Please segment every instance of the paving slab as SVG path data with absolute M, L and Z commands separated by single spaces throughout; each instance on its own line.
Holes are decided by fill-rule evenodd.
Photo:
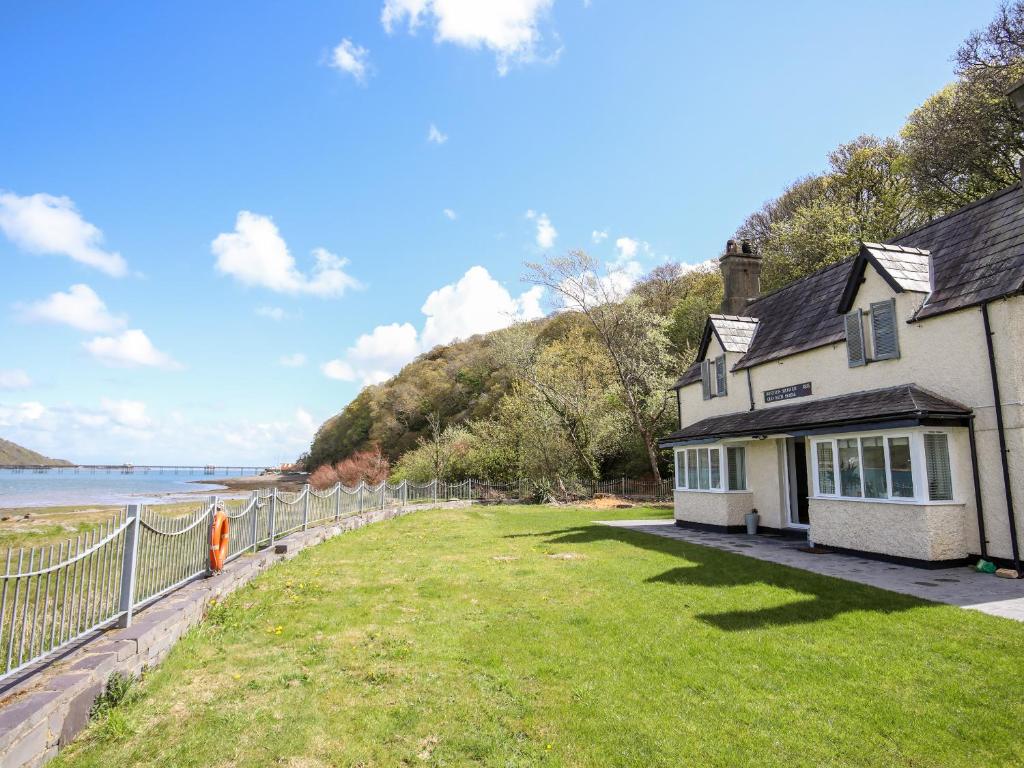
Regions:
M 944 603 L 1024 622 L 1024 579 L 1002 579 L 989 574 L 978 573 L 968 566 L 931 570 L 839 553 L 816 554 L 800 551 L 806 545 L 806 541 L 773 536 L 710 532 L 676 526 L 673 520 L 618 520 L 596 522 L 603 525 L 632 530 L 720 550 L 863 584 L 936 602 Z

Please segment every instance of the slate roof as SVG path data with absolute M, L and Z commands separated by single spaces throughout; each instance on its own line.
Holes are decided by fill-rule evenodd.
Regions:
M 844 298 L 850 301 L 858 283 L 854 270 L 863 269 L 865 258 L 874 259 L 897 289 L 928 292 L 929 265 L 934 288 L 910 321 L 919 320 L 977 305 L 996 298 L 1024 292 L 1024 187 L 1018 185 L 1001 191 L 884 244 L 865 243 L 859 255 L 823 269 L 777 291 L 754 300 L 746 308 L 743 316 L 758 319 L 756 337 L 748 341 L 748 348 L 732 370 L 739 370 L 846 339 L 843 318 Z M 693 365 L 677 380 L 674 389 L 700 380 L 699 365 Z M 848 283 L 852 286 L 850 297 L 844 294 Z
M 756 339 L 733 369 L 740 369 L 846 339 L 843 317 L 837 311 L 853 262 L 849 259 L 821 270 L 788 286 L 753 301 L 746 308 L 746 314 L 759 320 Z
M 935 290 L 916 314 L 914 319 L 921 319 L 980 304 L 990 300 L 1024 291 L 1024 187 L 1016 184 L 896 239 L 891 243 L 931 250 Z
M 972 413 L 968 407 L 935 394 L 914 384 L 903 385 L 860 392 L 787 405 L 728 414 L 698 421 L 659 440 L 660 447 L 666 448 L 685 443 L 717 439 L 812 431 L 860 423 L 939 421 L 961 421 Z
M 926 250 L 895 245 L 864 242 L 862 248 L 902 290 L 907 291 L 927 293 L 931 291 L 930 278 L 930 252 Z
M 708 318 L 716 336 L 726 352 L 736 352 L 743 353 L 747 351 L 757 325 L 757 319 L 750 317 L 711 314 Z

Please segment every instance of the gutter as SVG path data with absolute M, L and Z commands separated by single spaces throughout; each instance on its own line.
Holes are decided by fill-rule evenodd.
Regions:
M 1013 564 L 1014 569 L 1017 574 L 1017 578 L 1021 578 L 1021 567 L 1019 546 L 1012 492 L 1004 423 L 997 370 L 992 338 L 992 333 L 988 308 L 990 302 L 985 302 L 981 306 L 995 406 L 995 411 L 1005 498 L 1006 502 Z

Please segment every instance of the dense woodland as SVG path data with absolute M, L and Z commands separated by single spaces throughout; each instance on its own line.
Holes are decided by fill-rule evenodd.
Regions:
M 569 490 L 581 480 L 623 476 L 661 476 L 667 469 L 654 441 L 673 427 L 676 410 L 668 389 L 676 376 L 693 362 L 707 314 L 718 310 L 723 288 L 717 268 L 663 264 L 625 291 L 625 275 L 604 268 L 584 252 L 577 251 L 526 266 L 525 281 L 544 286 L 560 311 L 544 319 L 435 348 L 383 384 L 367 387 L 341 412 L 323 424 L 303 462 L 310 470 L 320 468 L 316 482 L 326 486 L 338 477 L 335 465 L 347 458 L 346 480 L 356 466 L 370 466 L 397 479 L 533 478 L 543 492 Z M 764 259 L 762 289 L 768 292 L 856 253 L 860 241 L 886 241 L 1020 180 L 1024 123 L 1005 95 L 1024 75 L 1024 0 L 1003 5 L 989 26 L 968 36 L 953 56 L 956 79 L 912 111 L 898 137 L 859 136 L 829 154 L 825 171 L 798 179 L 739 225 L 736 236 L 750 240 Z

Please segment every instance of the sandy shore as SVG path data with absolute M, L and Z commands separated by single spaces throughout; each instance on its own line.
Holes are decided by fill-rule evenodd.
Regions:
M 213 482 L 231 492 L 241 492 L 276 487 L 281 490 L 290 491 L 298 491 L 308 480 L 308 474 L 298 472 L 288 472 L 286 473 L 268 473 L 260 475 L 219 478 L 215 480 L 201 480 L 189 481 L 196 483 L 208 483 Z M 194 491 L 195 494 L 210 495 L 210 490 Z

